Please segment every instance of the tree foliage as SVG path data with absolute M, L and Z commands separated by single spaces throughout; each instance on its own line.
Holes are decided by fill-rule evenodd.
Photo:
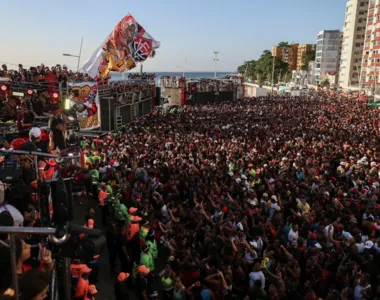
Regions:
M 323 88 L 326 87 L 330 87 L 330 82 L 328 78 L 324 79 L 324 80 L 320 82 L 320 86 Z
M 237 68 L 238 72 L 246 74 L 246 79 L 256 81 L 260 84 L 264 84 L 266 82 L 271 83 L 272 79 L 273 57 L 270 50 L 264 50 L 260 57 L 257 61 L 255 60 L 245 61 L 245 63 Z M 282 61 L 280 57 L 275 57 L 275 62 L 274 83 L 278 82 L 280 75 L 283 80 L 288 80 L 291 78 L 291 74 L 288 68 L 288 64 Z
M 266 82 L 271 83 L 272 79 L 273 57 L 269 50 L 265 50 L 257 61 L 253 60 L 247 61 L 242 65 L 237 68 L 238 72 L 245 74 L 248 80 L 256 81 L 260 84 L 264 84 Z M 281 74 L 281 79 L 289 78 L 290 71 L 288 69 L 288 64 L 282 61 L 280 57 L 275 57 L 275 67 L 274 82 L 277 83 Z
M 256 76 L 255 70 L 257 62 L 258 61 L 252 60 L 248 61 L 245 61 L 244 64 L 238 67 L 238 72 L 244 74 L 247 80 L 249 81 L 253 81 L 257 79 Z
M 304 53 L 302 59 L 302 70 L 308 70 L 308 66 L 310 61 L 314 61 L 315 59 L 316 52 L 314 51 L 308 51 Z
M 278 47 L 289 47 L 289 45 L 290 47 L 289 42 L 280 42 L 278 45 Z

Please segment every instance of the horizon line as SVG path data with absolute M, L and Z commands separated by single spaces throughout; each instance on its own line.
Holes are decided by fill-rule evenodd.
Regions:
M 165 73 L 163 72 L 172 73 L 213 73 L 216 71 L 144 71 L 143 69 L 143 73 L 153 73 L 158 72 Z M 236 71 L 218 71 L 215 73 L 239 73 Z M 133 72 L 132 70 L 124 73 L 140 73 L 140 71 Z M 120 72 L 111 72 L 114 73 L 118 73 L 123 74 Z

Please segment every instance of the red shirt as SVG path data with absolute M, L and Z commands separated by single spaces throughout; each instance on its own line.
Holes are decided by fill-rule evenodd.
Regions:
M 33 269 L 39 268 L 37 269 L 42 270 L 44 267 L 45 262 L 43 260 L 37 261 L 39 260 L 36 260 L 36 264 L 35 265 L 31 263 L 32 264 L 24 263 L 23 266 L 23 273 L 24 273 Z M 22 275 L 20 274 L 19 274 L 17 275 Z

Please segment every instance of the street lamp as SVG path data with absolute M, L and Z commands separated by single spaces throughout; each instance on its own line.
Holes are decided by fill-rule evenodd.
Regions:
M 218 56 L 217 58 L 219 51 L 215 51 L 215 50 L 213 51 L 214 55 L 214 78 L 216 81 L 216 66 L 218 60 L 219 62 Z
M 83 38 L 82 36 L 80 48 L 79 55 L 75 55 L 64 53 L 63 56 L 74 57 L 76 57 L 78 59 L 77 66 L 77 72 L 79 71 L 79 67 L 80 63 L 81 54 L 83 42 Z

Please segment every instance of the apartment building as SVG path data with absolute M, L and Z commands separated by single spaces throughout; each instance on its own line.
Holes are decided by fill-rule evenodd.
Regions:
M 282 48 L 277 46 L 273 46 L 275 47 L 272 47 L 272 56 L 279 57 L 281 57 L 282 53 Z
M 362 56 L 362 63 L 360 83 L 359 82 L 360 87 L 368 91 L 375 92 L 379 90 L 378 86 L 380 82 L 379 80 L 380 68 L 380 0 L 361 1 L 364 2 L 369 2 L 369 4 L 367 16 L 367 20 L 365 36 L 364 45 Z
M 292 45 L 281 47 L 276 46 L 272 47 L 272 56 L 280 57 L 282 61 L 288 63 L 288 69 L 291 70 L 296 70 L 297 66 L 297 64 L 298 44 L 292 44 Z
M 302 44 L 298 46 L 297 55 L 297 63 L 296 70 L 298 71 L 302 70 L 303 62 L 303 57 L 305 53 L 316 50 L 316 45 L 314 44 Z
M 357 0 L 349 0 L 346 5 L 345 21 L 342 34 L 342 49 L 339 72 L 339 86 L 344 88 L 355 87 L 359 87 L 360 70 L 361 70 L 363 51 L 364 43 L 366 36 L 367 17 L 369 6 L 369 1 Z
M 315 64 L 315 79 L 316 83 L 319 83 L 324 75 L 329 72 L 337 72 L 338 70 L 340 58 L 341 38 L 341 34 L 340 30 L 323 30 L 318 33 L 317 38 L 317 43 Z

